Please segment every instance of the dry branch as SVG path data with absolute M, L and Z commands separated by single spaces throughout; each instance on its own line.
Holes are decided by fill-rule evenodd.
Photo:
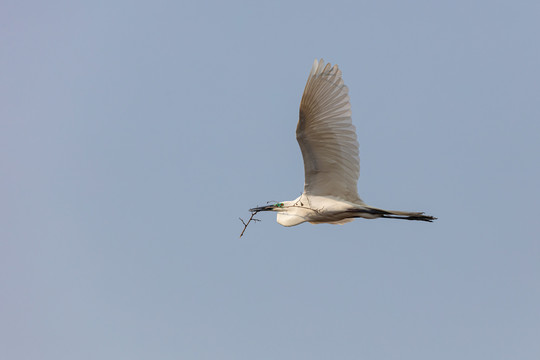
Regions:
M 252 221 L 257 222 L 262 220 L 256 219 L 253 217 L 260 211 L 255 211 L 251 213 L 251 216 L 247 223 L 241 218 L 239 218 L 242 223 L 243 223 L 244 227 L 240 235 L 240 239 L 242 237 L 250 222 Z

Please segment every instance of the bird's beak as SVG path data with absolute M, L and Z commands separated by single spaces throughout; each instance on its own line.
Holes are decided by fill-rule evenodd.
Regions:
M 276 207 L 273 205 L 267 205 L 269 206 L 258 207 L 249 209 L 250 212 L 270 211 L 271 211 Z

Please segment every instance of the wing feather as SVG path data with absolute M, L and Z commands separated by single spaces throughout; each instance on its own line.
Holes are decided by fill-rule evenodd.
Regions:
M 299 120 L 296 131 L 296 136 L 303 155 L 305 172 L 305 181 L 304 190 L 306 194 L 337 197 L 351 202 L 362 203 L 357 191 L 357 184 L 359 176 L 359 151 L 356 130 L 352 122 L 348 90 L 342 79 L 342 74 L 337 65 L 325 64 L 322 59 L 319 61 L 315 60 L 305 87 L 301 102 Z

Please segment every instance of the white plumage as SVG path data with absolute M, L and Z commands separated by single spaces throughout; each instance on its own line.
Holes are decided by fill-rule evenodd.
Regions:
M 432 221 L 437 219 L 419 212 L 389 211 L 368 206 L 358 197 L 357 186 L 359 175 L 359 152 L 356 129 L 352 123 L 348 89 L 342 79 L 342 74 L 337 65 L 325 64 L 322 59 L 319 61 L 315 60 L 307 81 L 300 107 L 299 120 L 296 131 L 296 136 L 303 155 L 305 174 L 304 192 L 297 199 L 266 206 L 249 209 L 253 212 L 266 211 L 277 211 L 277 223 L 286 226 L 293 226 L 304 222 L 342 224 L 349 222 L 356 218 L 394 218 L 412 220 Z
M 344 84 L 341 71 L 337 65 L 326 64 L 322 61 L 315 60 L 302 97 L 296 134 L 304 159 L 305 179 L 304 192 L 308 195 L 334 196 L 356 202 L 360 201 L 357 191 L 357 184 L 359 176 L 359 152 L 356 131 L 351 118 L 351 108 L 348 93 L 348 88 Z

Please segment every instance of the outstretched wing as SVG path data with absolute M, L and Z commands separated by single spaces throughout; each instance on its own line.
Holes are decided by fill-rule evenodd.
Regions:
M 352 122 L 348 90 L 342 79 L 342 74 L 337 65 L 325 64 L 322 59 L 319 61 L 315 60 L 312 68 L 301 100 L 299 120 L 296 131 L 296 136 L 302 152 L 304 162 L 305 174 L 304 193 L 312 195 L 333 196 L 352 202 L 362 202 L 358 196 L 357 185 L 359 174 L 359 153 L 356 130 Z

